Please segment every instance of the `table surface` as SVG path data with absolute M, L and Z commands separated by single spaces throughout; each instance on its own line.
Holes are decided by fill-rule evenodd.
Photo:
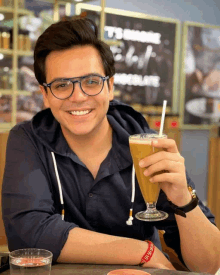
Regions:
M 70 275 L 68 274 L 75 275 L 107 275 L 108 272 L 112 270 L 119 269 L 137 269 L 145 271 L 151 274 L 155 274 L 155 275 L 159 274 L 168 275 L 198 275 L 198 274 L 207 275 L 207 273 L 196 273 L 192 272 L 176 271 L 171 270 L 157 269 L 145 268 L 136 266 L 116 265 L 100 265 L 80 264 L 54 264 L 51 271 L 51 275 Z M 10 270 L 7 270 L 2 273 L 3 275 L 10 274 Z

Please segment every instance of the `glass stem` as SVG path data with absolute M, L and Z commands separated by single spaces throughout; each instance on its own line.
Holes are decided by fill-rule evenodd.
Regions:
M 145 204 L 147 205 L 147 212 L 149 213 L 153 213 L 157 211 L 156 206 L 156 202 L 152 202 L 154 203 L 149 203 Z

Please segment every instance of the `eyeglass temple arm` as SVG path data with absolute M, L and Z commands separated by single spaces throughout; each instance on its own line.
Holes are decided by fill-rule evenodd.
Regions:
M 43 83 L 43 86 L 48 87 L 48 84 L 47 83 Z

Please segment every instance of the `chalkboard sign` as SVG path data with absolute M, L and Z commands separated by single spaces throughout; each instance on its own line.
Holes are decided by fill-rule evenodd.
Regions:
M 167 100 L 168 111 L 177 109 L 176 94 L 176 86 L 178 58 L 179 25 L 179 21 L 155 17 L 151 17 L 145 14 L 131 12 L 120 10 L 105 8 L 106 15 L 105 30 L 105 40 L 112 40 L 121 41 L 121 45 L 111 46 L 115 61 L 116 73 L 114 77 L 115 89 L 115 98 L 123 102 L 133 105 L 141 111 L 146 112 L 156 111 L 161 112 L 163 100 Z M 78 4 L 77 13 L 79 14 L 83 12 L 88 18 L 92 19 L 99 24 L 100 8 L 85 4 Z

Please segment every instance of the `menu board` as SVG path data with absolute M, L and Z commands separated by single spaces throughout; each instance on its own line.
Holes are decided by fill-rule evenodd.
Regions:
M 220 26 L 214 26 L 206 25 L 190 22 L 186 22 L 184 25 L 183 54 L 183 61 L 181 90 L 184 97 L 182 101 L 182 123 L 185 125 L 194 126 L 195 128 L 208 127 L 214 123 L 218 123 L 220 119 Z
M 176 86 L 175 86 L 177 74 L 177 60 L 178 46 L 177 37 L 179 33 L 179 26 L 178 21 L 155 17 L 150 17 L 145 14 L 141 14 L 106 8 L 105 32 L 104 36 L 106 40 L 111 40 L 120 41 L 121 45 L 114 45 L 110 47 L 113 53 L 115 62 L 116 73 L 114 77 L 115 89 L 115 98 L 123 102 L 134 105 L 143 111 L 149 112 L 151 108 L 157 106 L 160 111 L 164 100 L 167 100 L 168 111 L 177 103 L 173 100 L 176 93 Z M 81 9 L 77 11 L 82 13 L 99 24 L 100 11 L 89 10 L 93 5 L 79 4 Z

